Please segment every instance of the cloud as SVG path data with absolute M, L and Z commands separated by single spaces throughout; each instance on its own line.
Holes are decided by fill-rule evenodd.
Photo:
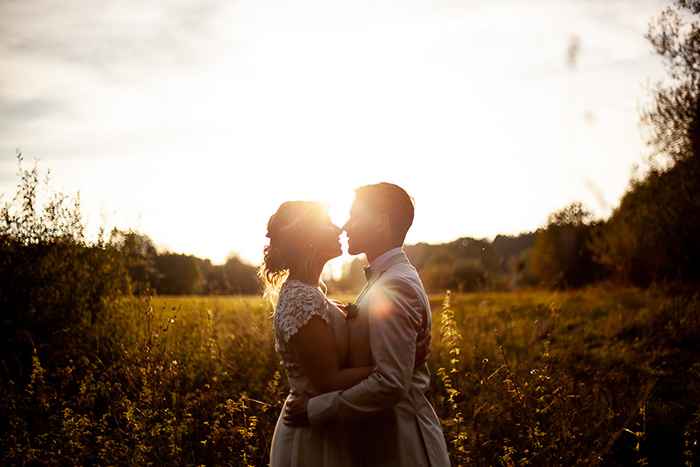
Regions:
M 34 0 L 30 2 L 0 2 L 0 54 L 3 58 L 0 79 L 0 145 L 19 145 L 54 139 L 59 144 L 60 135 L 82 134 L 81 138 L 99 135 L 102 130 L 90 131 L 90 127 L 129 124 L 114 112 L 128 102 L 137 118 L 152 101 L 141 92 L 158 85 L 167 90 L 170 80 L 190 73 L 206 61 L 212 51 L 221 45 L 209 26 L 216 21 L 226 2 L 214 1 L 180 2 L 152 1 L 147 2 L 131 1 Z M 112 115 L 122 120 L 110 122 Z
M 29 99 L 9 101 L 5 99 L 0 100 L 0 138 L 19 138 L 27 133 L 27 131 L 31 131 L 31 126 L 27 122 L 36 122 L 43 119 L 49 119 L 54 118 L 62 113 L 70 111 L 70 104 L 60 99 L 37 97 Z
M 512 233 L 530 219 L 537 223 L 573 196 L 590 193 L 583 184 L 578 193 L 567 169 L 573 148 L 595 139 L 580 155 L 593 174 L 607 171 L 605 163 L 621 147 L 610 141 L 624 135 L 627 152 L 636 152 L 634 114 L 639 90 L 634 87 L 654 70 L 643 35 L 649 18 L 662 10 L 662 0 L 504 0 L 492 3 L 461 0 L 298 0 L 173 1 L 159 0 L 36 0 L 0 2 L 0 56 L 0 148 L 3 162 L 20 145 L 28 158 L 40 157 L 58 178 L 69 172 L 73 185 L 84 193 L 84 205 L 105 203 L 133 216 L 140 212 L 156 241 L 201 243 L 194 232 L 172 222 L 184 208 L 224 236 L 233 228 L 221 208 L 247 221 L 236 235 L 256 238 L 265 219 L 286 196 L 319 197 L 334 189 L 350 192 L 354 185 L 390 177 L 411 189 L 422 206 L 414 240 L 448 240 L 463 235 L 487 235 L 490 228 Z M 591 177 L 609 200 L 618 198 L 620 183 Z M 567 66 L 567 48 L 573 35 L 581 39 L 574 74 Z M 596 122 L 584 124 L 579 116 L 585 110 L 596 114 Z M 445 215 L 458 204 L 459 215 Z M 464 200 L 482 200 L 461 208 Z
M 184 2 L 179 3 L 160 1 L 141 2 L 132 0 L 99 2 L 68 0 L 51 1 L 36 0 L 31 2 L 2 2 L 0 26 L 4 32 L 1 46 L 4 54 L 31 56 L 39 62 L 43 60 L 63 62 L 66 66 L 81 67 L 113 79 L 137 77 L 154 69 L 176 68 L 182 64 L 196 62 L 208 37 L 208 25 L 216 16 L 223 3 L 218 1 Z

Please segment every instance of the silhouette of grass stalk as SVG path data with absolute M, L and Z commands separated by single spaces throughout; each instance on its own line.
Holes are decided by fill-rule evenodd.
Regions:
M 458 330 L 457 324 L 454 318 L 454 313 L 450 307 L 451 293 L 448 289 L 444 299 L 440 319 L 441 340 L 446 345 L 448 360 L 447 368 L 441 366 L 436 373 L 440 378 L 453 414 L 450 420 L 446 422 L 449 426 L 449 442 L 452 446 L 452 452 L 458 465 L 462 465 L 468 456 L 465 448 L 466 433 L 463 429 L 464 420 L 459 405 L 463 397 L 459 390 L 460 384 L 459 378 L 460 374 L 459 366 L 460 345 L 462 337 Z
M 507 373 L 507 377 L 504 382 L 508 385 L 509 391 L 514 397 L 518 406 L 522 412 L 526 424 L 528 429 L 528 434 L 540 458 L 544 459 L 542 447 L 538 437 L 538 432 L 528 412 L 528 409 L 525 403 L 523 395 L 515 379 L 515 375 L 512 370 L 508 359 L 502 344 L 502 340 L 499 336 L 497 329 L 494 330 L 494 331 L 500 352 L 504 362 L 504 367 Z

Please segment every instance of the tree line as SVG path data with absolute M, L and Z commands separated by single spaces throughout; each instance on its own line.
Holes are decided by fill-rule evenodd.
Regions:
M 158 252 L 149 236 L 132 231 L 114 231 L 111 243 L 124 255 L 126 270 L 130 279 L 133 293 L 142 294 L 147 290 L 164 295 L 225 295 L 240 294 L 247 295 L 260 293 L 260 285 L 257 275 L 258 268 L 243 260 L 237 254 L 230 254 L 224 265 L 215 265 L 208 259 L 202 259 L 195 256 L 166 251 Z
M 536 231 L 513 236 L 498 235 L 493 241 L 465 237 L 440 245 L 419 244 L 405 246 L 406 253 L 418 270 L 427 289 L 433 292 L 491 290 L 513 290 L 518 287 L 573 288 L 604 281 L 614 284 L 696 292 L 700 283 L 700 42 L 700 0 L 680 0 L 665 9 L 650 25 L 646 38 L 665 63 L 669 79 L 652 87 L 650 103 L 641 110 L 641 122 L 650 152 L 647 172 L 631 179 L 627 190 L 608 219 L 597 219 L 581 202 L 574 202 L 551 214 L 543 227 Z M 244 293 L 255 290 L 255 268 L 232 257 L 221 269 L 194 258 L 170 254 L 157 258 L 151 276 L 154 285 L 165 293 Z M 325 278 L 330 291 L 355 293 L 362 285 L 362 259 L 357 258 L 344 267 L 341 278 Z
M 541 230 L 512 237 L 500 235 L 492 241 L 466 237 L 441 245 L 418 244 L 406 246 L 406 251 L 430 291 L 512 290 L 518 287 L 580 287 L 599 281 L 642 287 L 658 286 L 697 292 L 700 277 L 700 105 L 700 0 L 676 2 L 651 24 L 647 38 L 666 63 L 670 79 L 651 90 L 652 99 L 641 115 L 651 152 L 647 173 L 630 181 L 629 188 L 608 220 L 597 220 L 581 203 L 575 202 L 552 214 Z M 0 205 L 0 340 L 4 343 L 32 340 L 32 336 L 52 334 L 96 323 L 104 302 L 124 294 L 254 294 L 260 292 L 256 267 L 233 255 L 221 266 L 189 255 L 157 251 L 149 237 L 132 231 L 100 232 L 96 241 L 85 239 L 79 200 L 48 189 L 48 174 L 43 181 L 36 163 L 32 169 L 22 169 L 23 156 L 18 152 L 21 182 L 13 199 Z M 362 285 L 361 259 L 347 264 L 341 279 L 327 278 L 328 290 L 354 292 Z

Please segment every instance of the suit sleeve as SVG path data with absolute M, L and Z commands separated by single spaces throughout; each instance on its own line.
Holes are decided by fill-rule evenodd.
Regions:
M 369 304 L 369 330 L 371 350 L 375 366 L 369 377 L 353 387 L 343 391 L 336 391 L 314 397 L 308 403 L 308 413 L 312 426 L 332 422 L 351 422 L 363 419 L 392 407 L 401 401 L 410 387 L 413 378 L 416 339 L 422 315 L 421 310 L 422 304 L 414 286 L 409 282 L 398 278 L 385 280 L 370 291 Z

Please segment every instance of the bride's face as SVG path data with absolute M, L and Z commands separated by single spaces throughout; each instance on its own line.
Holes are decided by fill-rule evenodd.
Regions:
M 307 234 L 309 242 L 315 249 L 317 257 L 325 261 L 339 256 L 343 253 L 340 241 L 340 235 L 342 230 L 333 223 L 327 214 L 319 219 L 314 225 L 307 229 Z

